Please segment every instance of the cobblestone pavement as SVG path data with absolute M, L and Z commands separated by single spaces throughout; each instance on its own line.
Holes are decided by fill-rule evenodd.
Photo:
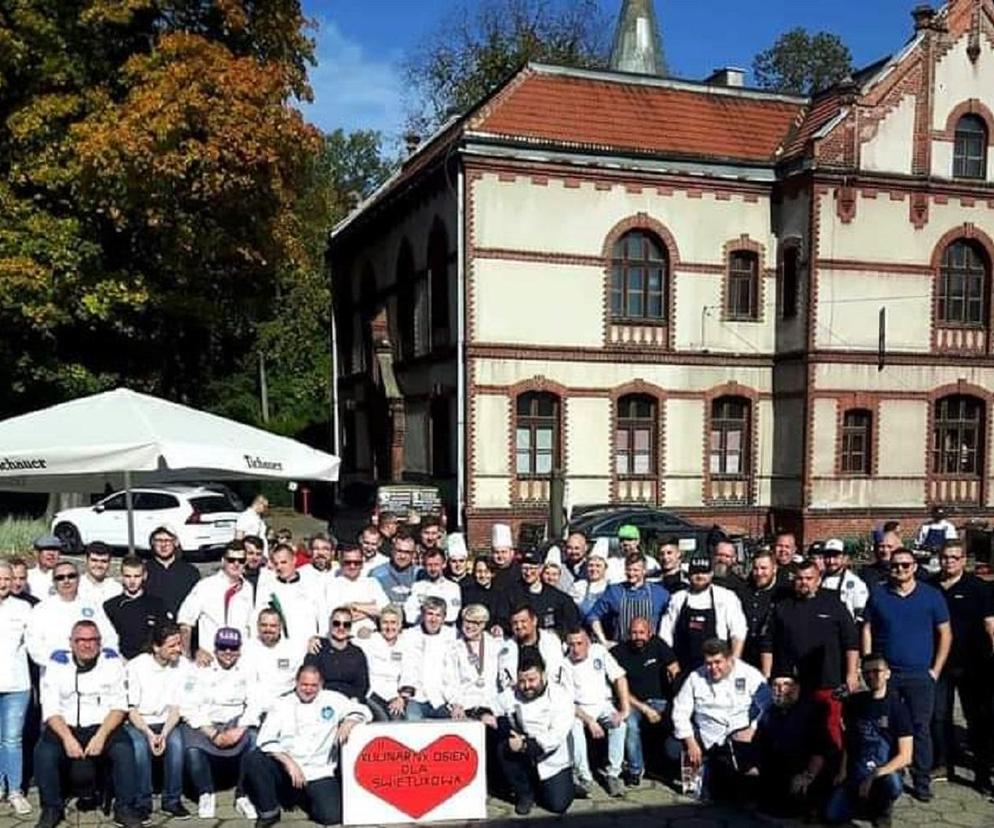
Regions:
M 638 789 L 629 789 L 623 800 L 611 800 L 599 788 L 588 801 L 578 800 L 564 817 L 558 819 L 537 808 L 528 818 L 515 817 L 511 806 L 502 801 L 489 800 L 487 828 L 521 828 L 559 824 L 571 828 L 599 828 L 603 826 L 622 826 L 630 828 L 795 828 L 805 824 L 800 821 L 772 819 L 758 814 L 691 802 L 660 783 L 647 781 Z M 994 824 L 994 805 L 965 785 L 943 783 L 934 785 L 935 799 L 927 805 L 917 803 L 907 796 L 901 797 L 894 814 L 894 826 L 954 826 L 958 828 L 991 828 Z M 251 823 L 239 817 L 233 809 L 233 794 L 229 791 L 218 795 L 218 817 L 211 821 L 194 819 L 183 824 L 196 828 L 249 828 Z M 112 821 L 99 813 L 78 814 L 70 807 L 64 827 L 112 825 Z M 27 818 L 17 818 L 5 803 L 0 805 L 0 828 L 32 828 L 38 812 Z M 299 812 L 284 814 L 284 822 L 306 824 L 308 820 Z M 170 823 L 155 814 L 152 825 L 165 826 Z M 36 795 L 32 794 L 32 802 L 37 807 Z M 867 826 L 864 821 L 854 825 Z

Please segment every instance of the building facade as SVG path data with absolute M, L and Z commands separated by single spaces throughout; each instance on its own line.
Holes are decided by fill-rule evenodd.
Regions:
M 740 73 L 721 71 L 704 83 L 530 65 L 472 111 L 446 125 L 334 231 L 329 249 L 340 350 L 344 480 L 425 479 L 438 480 L 479 546 L 493 522 L 545 519 L 552 472 L 562 470 L 570 503 L 641 502 L 756 535 L 782 526 L 810 538 L 861 532 L 881 517 L 917 522 L 937 503 L 949 508 L 957 522 L 994 513 L 991 442 L 994 371 L 991 282 L 994 257 L 994 2 L 952 0 L 937 11 L 915 10 L 913 36 L 899 52 L 811 99 L 742 89 Z

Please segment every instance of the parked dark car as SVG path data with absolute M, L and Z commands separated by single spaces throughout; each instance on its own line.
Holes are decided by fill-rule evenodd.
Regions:
M 642 539 L 643 549 L 653 551 L 660 540 L 667 537 L 676 537 L 685 556 L 695 551 L 706 551 L 710 553 L 717 541 L 727 537 L 740 547 L 740 539 L 728 536 L 719 526 L 705 526 L 693 523 L 673 513 L 650 506 L 597 504 L 576 506 L 571 511 L 570 531 L 582 531 L 591 542 L 604 536 L 610 540 L 612 552 L 617 549 L 617 532 L 622 525 L 631 524 L 639 529 Z

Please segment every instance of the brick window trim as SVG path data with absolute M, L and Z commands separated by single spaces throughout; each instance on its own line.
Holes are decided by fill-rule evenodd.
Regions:
M 665 449 L 666 392 L 660 387 L 637 378 L 633 381 L 612 389 L 610 393 L 610 429 L 609 442 L 610 450 L 609 459 L 611 475 L 610 488 L 610 500 L 615 503 L 618 499 L 619 480 L 652 480 L 655 486 L 657 503 L 663 502 L 664 496 Z M 639 395 L 652 398 L 656 406 L 656 466 L 653 474 L 643 475 L 618 475 L 616 468 L 616 436 L 618 419 L 618 406 L 621 399 L 631 395 Z
M 766 267 L 765 248 L 762 244 L 750 238 L 748 234 L 743 234 L 737 239 L 727 241 L 723 246 L 722 258 L 724 270 L 720 294 L 721 317 L 722 322 L 731 322 L 751 324 L 764 322 L 765 313 L 765 287 L 766 277 L 771 275 Z M 756 254 L 757 265 L 756 306 L 756 315 L 749 317 L 730 316 L 728 312 L 728 302 L 732 254 L 738 252 L 748 252 Z
M 749 467 L 744 476 L 749 482 L 749 495 L 746 503 L 727 503 L 728 508 L 740 508 L 744 505 L 753 505 L 756 501 L 758 476 L 756 472 L 758 457 L 758 406 L 761 396 L 757 390 L 734 381 L 707 389 L 702 398 L 704 403 L 704 425 L 702 439 L 703 467 L 703 489 L 702 493 L 703 503 L 708 506 L 726 506 L 724 502 L 715 500 L 712 491 L 712 475 L 710 469 L 710 444 L 713 404 L 716 399 L 723 397 L 738 397 L 746 399 L 750 405 L 748 448 Z
M 874 395 L 859 393 L 840 395 L 836 397 L 836 423 L 834 461 L 835 477 L 846 479 L 867 479 L 875 477 L 879 474 L 879 436 L 880 432 L 879 399 Z M 856 410 L 867 411 L 870 415 L 870 455 L 869 472 L 843 471 L 843 431 L 845 414 Z
M 966 115 L 974 115 L 982 119 L 986 125 L 988 141 L 988 146 L 994 146 L 994 112 L 978 99 L 972 98 L 961 102 L 951 110 L 946 122 L 945 129 L 940 131 L 933 131 L 933 140 L 948 142 L 954 142 L 956 127 L 961 118 Z
M 927 396 L 928 403 L 925 454 L 925 471 L 924 502 L 930 507 L 935 505 L 931 497 L 932 483 L 938 479 L 949 479 L 950 476 L 932 472 L 932 441 L 935 424 L 935 409 L 937 401 L 947 396 L 960 395 L 974 397 L 981 401 L 984 407 L 984 418 L 982 422 L 983 465 L 979 476 L 980 484 L 980 493 L 979 502 L 982 506 L 986 504 L 989 487 L 987 471 L 989 467 L 993 442 L 992 437 L 991 417 L 994 400 L 994 393 L 980 386 L 962 380 L 930 390 Z
M 610 340 L 609 329 L 612 324 L 631 324 L 636 326 L 662 328 L 666 329 L 667 350 L 673 350 L 673 342 L 676 296 L 674 275 L 681 261 L 676 239 L 671 232 L 662 222 L 645 212 L 638 212 L 619 221 L 607 232 L 601 254 L 604 264 L 605 277 L 603 291 L 603 329 L 605 346 L 615 345 Z M 615 322 L 611 314 L 611 288 L 615 245 L 627 232 L 641 230 L 655 235 L 666 252 L 665 287 L 664 292 L 665 312 L 663 320 L 634 320 L 620 319 Z
M 979 244 L 984 251 L 987 258 L 988 269 L 986 290 L 987 294 L 987 322 L 983 327 L 986 332 L 987 346 L 984 351 L 990 351 L 990 337 L 991 321 L 994 317 L 994 287 L 991 283 L 994 279 L 994 240 L 972 222 L 966 222 L 961 225 L 950 229 L 939 239 L 933 249 L 930 265 L 932 276 L 932 310 L 931 351 L 940 352 L 937 334 L 939 328 L 953 328 L 974 327 L 941 322 L 939 318 L 939 304 L 941 273 L 944 253 L 949 246 L 959 240 L 970 241 Z
M 533 501 L 523 500 L 518 496 L 519 481 L 536 478 L 519 476 L 517 472 L 516 453 L 517 404 L 518 397 L 525 393 L 534 392 L 555 394 L 559 399 L 559 420 L 557 427 L 555 454 L 560 460 L 560 471 L 565 475 L 568 469 L 568 444 L 565 433 L 568 416 L 568 407 L 569 393 L 566 387 L 543 376 L 536 376 L 516 383 L 506 389 L 509 407 L 507 447 L 510 478 L 509 487 L 510 502 L 515 505 L 531 503 Z

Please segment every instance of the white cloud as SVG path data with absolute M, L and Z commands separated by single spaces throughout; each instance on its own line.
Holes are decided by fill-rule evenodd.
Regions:
M 394 141 L 403 129 L 403 85 L 398 67 L 401 54 L 395 54 L 386 59 L 368 56 L 361 45 L 346 38 L 335 22 L 319 15 L 316 19 L 318 28 L 315 33 L 317 66 L 310 68 L 309 77 L 314 93 L 314 103 L 301 106 L 305 115 L 314 124 L 327 132 L 339 128 L 348 131 L 359 129 L 380 130 L 388 141 Z

